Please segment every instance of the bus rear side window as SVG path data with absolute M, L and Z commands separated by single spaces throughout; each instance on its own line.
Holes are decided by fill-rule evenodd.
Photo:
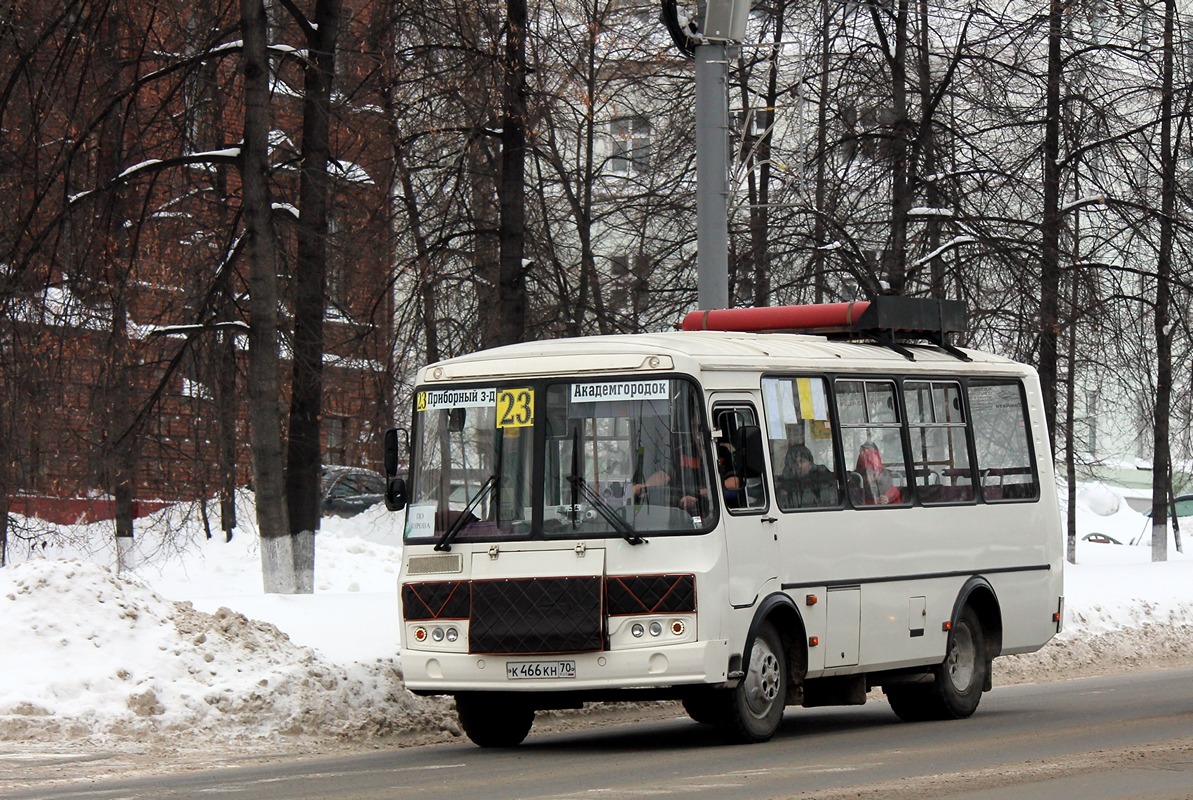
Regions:
M 1027 414 L 1021 387 L 1018 382 L 974 380 L 968 384 L 969 400 L 977 460 L 976 465 L 980 479 L 983 498 L 989 502 L 1008 500 L 1036 500 L 1040 494 L 1029 438 Z
M 911 445 L 912 474 L 918 496 L 925 505 L 972 502 L 975 497 L 971 470 L 960 384 L 953 381 L 933 381 L 905 380 L 903 388 Z

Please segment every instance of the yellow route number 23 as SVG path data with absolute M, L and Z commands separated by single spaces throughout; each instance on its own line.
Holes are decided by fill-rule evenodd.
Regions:
M 516 388 L 512 389 L 500 389 L 497 393 L 497 428 L 516 428 L 532 426 L 534 419 L 534 390 L 530 388 Z

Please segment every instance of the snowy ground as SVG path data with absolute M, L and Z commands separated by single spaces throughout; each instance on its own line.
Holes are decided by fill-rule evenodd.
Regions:
M 240 510 L 241 525 L 231 543 L 206 539 L 199 525 L 184 520 L 183 509 L 164 510 L 138 529 L 138 564 L 130 574 L 116 577 L 110 525 L 48 528 L 35 520 L 17 520 L 25 529 L 0 577 L 0 743 L 68 742 L 110 748 L 189 748 L 270 747 L 282 743 L 362 745 L 458 737 L 452 706 L 441 699 L 418 699 L 403 690 L 396 655 L 395 583 L 400 559 L 400 517 L 376 508 L 351 520 L 327 519 L 317 539 L 316 593 L 309 596 L 263 595 L 250 499 L 245 497 Z M 1193 662 L 1193 558 L 1171 551 L 1169 563 L 1152 564 L 1149 547 L 1079 543 L 1078 564 L 1066 566 L 1066 631 L 1040 653 L 996 660 L 995 684 Z M 1106 486 L 1083 486 L 1078 505 L 1080 533 L 1099 532 L 1127 543 L 1144 529 L 1146 520 Z

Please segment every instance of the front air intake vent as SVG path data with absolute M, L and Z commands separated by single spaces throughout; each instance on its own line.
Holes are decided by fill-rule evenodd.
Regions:
M 455 620 L 463 620 L 468 618 L 470 605 L 470 584 L 464 581 L 442 581 L 402 585 L 402 609 L 404 619 L 408 621 Z
M 462 556 L 457 553 L 431 555 L 411 556 L 407 563 L 407 575 L 457 574 L 462 572 L 463 566 Z
M 481 581 L 472 583 L 472 614 L 469 629 L 469 652 L 483 654 L 544 654 L 600 651 L 604 646 L 602 599 L 602 583 L 600 577 L 568 577 Z
M 608 614 L 612 616 L 691 613 L 696 611 L 695 576 L 690 574 L 669 575 L 609 576 L 607 587 Z

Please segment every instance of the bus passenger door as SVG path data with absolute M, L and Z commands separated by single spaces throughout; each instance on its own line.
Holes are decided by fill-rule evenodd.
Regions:
M 729 571 L 729 601 L 734 607 L 748 607 L 757 601 L 767 582 L 778 578 L 778 547 L 774 519 L 768 515 L 770 504 L 766 475 L 763 438 L 755 406 L 748 396 L 722 393 L 713 397 L 713 438 L 718 460 L 716 480 L 721 493 L 722 522 L 725 533 Z

